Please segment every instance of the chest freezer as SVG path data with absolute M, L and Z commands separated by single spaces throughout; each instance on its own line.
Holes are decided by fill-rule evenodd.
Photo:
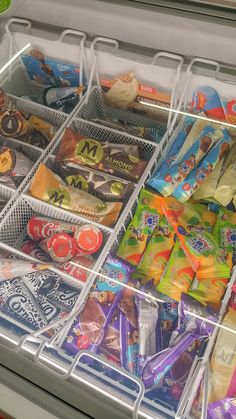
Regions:
M 166 418 L 213 417 L 234 417 L 235 395 L 235 273 L 234 269 L 235 229 L 234 187 L 227 173 L 234 173 L 235 99 L 235 62 L 230 47 L 235 29 L 222 21 L 205 22 L 199 15 L 168 14 L 161 9 L 96 1 L 69 2 L 67 6 L 59 2 L 16 2 L 2 15 L 1 34 L 1 115 L 0 126 L 1 158 L 0 197 L 3 202 L 0 214 L 0 339 L 1 381 L 58 417 Z M 216 168 L 219 173 L 215 181 Z

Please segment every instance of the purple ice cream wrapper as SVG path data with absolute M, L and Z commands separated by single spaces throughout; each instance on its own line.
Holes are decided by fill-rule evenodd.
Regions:
M 109 255 L 106 260 L 103 266 L 102 271 L 103 276 L 98 277 L 94 288 L 90 293 L 85 305 L 85 306 L 77 318 L 69 332 L 63 344 L 63 348 L 70 354 L 76 354 L 79 350 L 84 349 L 90 350 L 96 352 L 104 337 L 106 329 L 110 322 L 114 311 L 118 306 L 122 296 L 123 284 L 127 283 L 133 270 L 133 269 L 130 265 L 118 258 Z
M 178 303 L 165 295 L 159 294 L 160 299 L 164 299 L 165 301 L 159 303 L 159 317 L 157 325 L 157 333 L 159 336 L 159 341 L 158 352 L 163 350 L 169 347 L 171 335 L 175 329 L 177 324 L 178 314 Z
M 235 419 L 236 417 L 236 398 L 226 398 L 219 401 L 212 403 L 208 405 L 207 414 L 207 418 L 210 419 Z
M 121 353 L 121 362 L 122 366 L 130 372 L 136 375 L 139 375 L 139 346 L 138 327 L 136 327 L 131 323 L 130 323 L 128 319 L 122 310 L 120 310 L 120 331 Z
M 117 307 L 114 312 L 110 322 L 107 326 L 105 334 L 101 344 L 99 347 L 98 353 L 104 355 L 107 359 L 108 360 L 119 366 L 121 366 L 121 356 L 120 333 L 120 315 L 119 310 Z
M 14 319 L 20 322 L 24 325 L 34 330 L 37 330 L 47 325 L 48 323 L 38 303 L 30 291 L 21 279 L 20 277 L 10 280 L 1 282 L 0 287 L 0 310 Z

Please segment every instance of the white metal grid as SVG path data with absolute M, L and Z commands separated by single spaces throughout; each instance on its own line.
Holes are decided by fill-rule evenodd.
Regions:
M 91 120 L 92 123 L 94 119 L 105 119 L 116 120 L 138 127 L 157 128 L 158 136 L 156 140 L 157 144 L 161 140 L 166 131 L 167 127 L 167 123 L 162 121 L 151 119 L 139 113 L 137 113 L 127 110 L 123 110 L 113 107 L 109 106 L 104 103 L 103 94 L 99 87 L 94 86 L 91 90 L 91 92 L 86 100 L 82 101 L 80 108 L 78 112 L 77 116 L 86 120 Z M 168 110 L 167 112 L 166 119 L 168 116 Z

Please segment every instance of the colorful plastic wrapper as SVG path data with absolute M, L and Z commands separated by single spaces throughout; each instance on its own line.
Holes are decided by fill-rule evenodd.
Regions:
M 70 186 L 66 186 L 62 180 L 43 164 L 41 164 L 36 173 L 30 188 L 31 195 L 35 197 L 51 204 L 76 213 L 86 217 L 90 219 L 108 226 L 112 226 L 116 222 L 123 204 L 120 202 L 108 202 L 102 201 L 95 197 L 85 192 Z
M 39 246 L 36 242 L 30 239 L 26 239 L 21 245 L 19 249 L 20 250 L 29 255 L 43 262 L 46 262 L 50 260 L 49 256 L 45 254 L 45 253 Z
M 171 195 L 179 184 L 186 178 L 193 169 L 197 167 L 199 163 L 213 145 L 215 143 L 223 137 L 223 133 L 221 130 L 217 130 L 210 126 L 207 126 L 196 139 L 193 144 L 184 155 L 182 161 L 179 162 L 177 158 L 177 163 L 170 166 L 170 168 L 163 172 L 157 177 L 153 177 L 149 182 L 149 186 L 150 186 L 159 192 L 164 196 Z
M 138 265 L 133 274 L 133 278 L 140 280 L 140 282 L 144 283 L 148 281 L 153 280 L 154 285 L 157 286 L 167 265 L 169 259 L 171 254 L 172 249 L 174 245 L 174 238 L 175 234 L 173 229 L 169 223 L 164 215 L 161 215 L 160 221 L 151 236 L 146 248 L 140 261 Z
M 208 232 L 206 225 L 202 221 L 198 213 L 193 206 L 192 202 L 188 202 L 184 204 L 180 203 L 175 199 L 171 197 L 169 197 L 162 200 L 162 209 L 168 220 L 175 230 L 178 236 L 183 249 L 188 257 L 193 269 L 197 274 L 198 279 L 219 278 L 230 278 L 230 269 L 225 261 L 218 244 L 212 234 Z
M 120 310 L 120 331 L 121 353 L 121 362 L 122 366 L 135 375 L 139 375 L 139 337 L 138 324 L 134 325 L 129 320 L 122 310 Z
M 74 131 L 67 127 L 61 142 L 59 151 L 56 157 L 56 162 L 60 162 L 62 161 L 65 163 L 70 162 L 76 164 L 88 166 L 101 171 L 117 176 L 123 177 L 129 180 L 138 181 L 146 167 L 147 162 L 136 157 L 126 152 L 116 148 L 116 144 L 105 143 L 83 136 L 79 133 Z
M 27 224 L 27 232 L 30 239 L 38 241 L 48 238 L 57 233 L 74 233 L 76 229 L 76 225 L 75 225 L 46 217 L 42 216 L 34 216 L 30 218 Z
M 0 308 L 2 312 L 23 324 L 24 325 L 34 330 L 37 330 L 47 325 L 47 321 L 39 305 L 34 297 L 30 291 L 19 276 L 15 278 L 10 280 L 4 281 L 0 283 Z
M 195 210 L 196 210 L 200 217 L 202 222 L 204 223 L 204 225 L 209 233 L 211 233 L 213 230 L 213 226 L 214 228 L 217 218 L 217 214 L 209 209 L 205 204 L 202 204 L 198 202 L 193 202 L 193 206 Z
M 172 342 L 172 346 L 148 359 L 142 371 L 142 379 L 146 388 L 149 388 L 154 386 L 161 387 L 163 382 L 164 377 L 166 374 L 177 361 L 182 354 L 187 351 L 191 354 L 192 348 L 201 347 L 201 342 L 203 338 L 209 337 L 214 329 L 214 326 L 205 319 L 190 316 L 191 320 L 185 323 L 185 333 L 177 334 L 178 338 Z M 208 315 L 211 321 L 216 319 L 216 315 Z
M 109 255 L 102 269 L 102 274 L 106 276 L 109 280 L 102 277 L 98 277 L 94 290 L 91 291 L 84 307 L 69 331 L 62 347 L 70 354 L 75 354 L 82 349 L 88 349 L 96 352 L 103 339 L 107 326 L 110 322 L 114 312 L 118 305 L 122 296 L 122 284 L 125 284 L 129 280 L 132 270 L 131 266 L 117 258 Z
M 72 163 L 63 164 L 63 163 L 57 166 L 59 173 L 68 185 L 77 188 L 94 195 L 103 200 L 114 201 L 128 201 L 134 189 L 134 183 L 94 170 L 81 167 Z
M 195 273 L 183 249 L 182 248 L 181 243 L 177 240 L 171 254 L 167 267 L 159 284 L 157 287 L 157 291 L 158 291 L 177 301 L 180 301 L 182 293 L 186 293 L 189 289 L 192 281 L 195 275 Z
M 231 139 L 226 129 L 223 129 L 224 137 L 214 144 L 210 150 L 202 160 L 197 167 L 195 167 L 185 179 L 179 185 L 175 191 L 174 190 L 173 196 L 181 202 L 188 200 L 199 187 L 199 186 L 203 185 L 205 181 L 208 177 L 214 170 L 218 162 L 222 159 L 226 152 L 230 149 Z
M 162 198 L 148 190 L 142 189 L 140 193 L 138 204 L 134 215 L 121 241 L 117 251 L 117 255 L 123 259 L 136 266 L 139 262 L 141 258 L 146 247 L 147 242 L 153 232 L 155 228 L 159 223 L 161 215 L 160 212 L 160 203 Z
M 3 281 L 12 279 L 16 277 L 24 275 L 28 273 L 33 272 L 37 270 L 42 270 L 47 268 L 47 265 L 34 263 L 35 262 L 25 261 L 21 260 L 20 262 L 16 260 L 0 257 L 0 284 L 2 280 Z
M 118 307 L 114 312 L 110 322 L 107 326 L 107 328 L 105 332 L 104 337 L 100 346 L 98 352 L 105 356 L 110 361 L 114 363 L 119 366 L 121 366 L 121 356 L 120 333 L 120 313 Z
M 95 262 L 94 258 L 90 255 L 82 254 L 78 254 L 68 262 L 60 263 L 54 263 L 54 266 L 59 269 L 66 272 L 66 273 L 79 280 L 79 281 L 86 282 L 90 273 L 90 269 L 92 269 L 95 263 Z M 79 265 L 81 266 L 77 266 L 72 263 L 74 263 Z M 83 269 L 84 267 L 88 269 Z
M 159 298 L 164 301 L 158 303 L 159 305 L 159 321 L 157 324 L 157 332 L 159 337 L 160 343 L 158 344 L 158 348 L 157 352 L 161 351 L 169 347 L 171 337 L 172 333 L 175 329 L 177 324 L 178 312 L 178 303 L 174 300 L 171 299 L 165 295 L 159 294 Z
M 56 126 L 46 121 L 45 120 L 34 115 L 31 115 L 28 120 L 28 122 L 31 128 L 41 132 L 47 137 L 49 141 L 52 140 L 56 133 L 58 129 Z
M 62 109 L 64 112 L 69 113 L 79 101 L 80 94 L 84 91 L 84 86 L 80 87 L 76 86 L 78 87 L 52 87 L 46 88 L 43 92 L 41 100 L 42 100 L 44 105 L 48 106 L 55 109 Z
M 236 192 L 236 188 L 234 180 L 235 179 L 236 171 L 236 166 L 235 162 L 233 163 L 228 166 L 220 179 L 216 189 L 213 195 L 212 195 L 214 199 L 216 199 L 221 205 L 226 206 L 231 202 Z
M 124 74 L 117 75 L 112 79 L 100 79 L 100 84 L 104 93 L 104 101 L 106 105 L 124 110 L 129 110 L 139 114 L 144 115 L 149 118 L 167 121 L 169 107 L 171 99 L 169 94 L 161 91 L 153 86 L 144 84 L 136 79 L 134 72 L 131 71 Z M 148 106 L 141 101 L 160 105 L 166 109 L 164 110 Z
M 156 127 L 140 127 L 131 125 L 118 120 L 105 119 L 101 119 L 95 118 L 96 119 L 92 119 L 92 121 L 113 129 L 115 129 L 123 132 L 123 133 L 147 139 L 147 140 L 152 141 L 158 142 L 160 139 L 160 133 L 158 128 Z
M 159 351 L 160 342 L 158 340 L 159 336 L 157 332 L 157 328 L 159 312 L 159 306 L 157 301 L 153 300 L 137 295 L 136 300 L 137 307 L 138 311 L 138 324 L 139 346 L 139 365 L 141 369 L 145 362 L 148 357 L 153 355 Z
M 207 413 L 209 419 L 220 419 L 218 418 L 227 419 L 234 419 L 236 416 L 236 398 L 232 398 L 228 397 L 214 403 L 210 403 L 208 406 Z
M 207 199 L 213 196 L 214 196 L 221 173 L 224 160 L 224 156 L 216 165 L 212 173 L 210 173 L 203 184 L 199 186 L 199 187 L 194 193 L 193 198 L 196 200 L 202 200 Z
M 204 112 L 207 117 L 213 119 L 225 121 L 226 120 L 226 116 L 222 102 L 220 97 L 216 90 L 210 86 L 202 86 L 197 88 L 194 92 L 192 100 L 192 108 L 195 113 Z
M 235 259 L 236 257 L 236 213 L 222 208 L 219 212 L 217 220 L 214 228 L 213 233 L 219 245 L 223 252 L 229 267 L 232 268 L 236 261 Z
M 218 334 L 213 353 L 210 362 L 209 388 L 208 395 L 209 403 L 213 403 L 226 397 L 234 397 L 236 393 L 236 353 L 235 342 L 236 320 L 236 311 L 230 308 L 221 325 L 229 329 L 220 328 Z
M 220 309 L 221 301 L 226 289 L 228 282 L 228 278 L 211 278 L 203 279 L 205 278 L 198 279 L 198 277 L 195 277 L 188 292 L 189 296 L 190 295 L 198 301 L 205 305 L 209 305 L 213 307 L 217 311 Z
M 158 177 L 159 173 L 162 173 L 166 171 L 171 165 L 175 163 L 180 150 L 184 143 L 192 127 L 195 122 L 195 118 L 190 116 L 187 116 L 182 119 L 180 123 L 176 129 L 173 133 L 169 141 L 170 145 L 171 144 L 169 149 L 167 152 L 167 157 L 162 163 L 160 167 L 156 169 L 153 176 L 154 178 Z
M 8 110 L 2 113 L 0 113 L 0 134 L 5 137 L 18 138 L 20 138 L 26 134 L 29 130 L 29 125 L 28 123 L 21 113 L 14 107 L 14 109 Z
M 0 151 L 0 183 L 2 176 L 9 178 L 14 183 L 17 188 L 19 185 L 32 168 L 35 162 L 33 162 L 21 153 L 13 149 L 3 146 Z

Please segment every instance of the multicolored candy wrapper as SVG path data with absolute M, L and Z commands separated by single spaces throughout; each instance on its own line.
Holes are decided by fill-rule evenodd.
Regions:
M 219 278 L 230 278 L 230 270 L 213 235 L 207 231 L 207 229 L 191 202 L 188 202 L 184 204 L 180 203 L 175 199 L 171 197 L 169 197 L 162 200 L 162 209 L 169 222 L 173 227 L 178 236 L 183 249 L 188 257 L 193 269 L 197 274 L 198 279 Z
M 236 415 L 236 398 L 230 398 L 228 397 L 224 399 L 208 405 L 207 414 L 207 418 L 210 419 L 220 419 L 218 418 L 227 419 L 235 419 Z
M 133 265 L 137 266 L 141 258 L 146 247 L 147 242 L 160 220 L 160 203 L 162 198 L 148 190 L 142 189 L 140 193 L 138 204 L 136 211 L 123 237 L 119 246 L 116 255 L 127 261 Z
M 177 301 L 180 301 L 182 293 L 186 293 L 189 289 L 192 281 L 195 275 L 195 273 L 178 239 L 174 247 L 172 252 L 168 263 L 167 268 L 156 290 Z
M 176 339 L 172 339 L 172 346 L 148 359 L 142 371 L 142 379 L 146 388 L 150 388 L 154 386 L 159 388 L 162 387 L 164 377 L 183 353 L 187 351 L 190 353 L 193 349 L 200 348 L 202 339 L 209 337 L 214 329 L 213 325 L 207 321 L 208 318 L 213 322 L 216 320 L 216 316 L 213 312 L 205 319 L 186 314 L 191 317 L 184 318 L 182 315 L 183 322 L 185 319 L 185 330 L 180 328 L 175 335 L 179 337 Z M 182 309 L 185 305 L 185 310 L 187 310 L 188 304 L 182 304 Z M 197 304 L 198 304 L 201 313 L 200 303 L 195 302 L 195 309 Z M 187 295 L 185 300 L 189 301 L 189 297 Z
M 202 335 L 206 335 L 211 327 L 215 327 L 211 324 L 201 320 L 202 318 L 210 321 L 214 323 L 217 322 L 218 317 L 216 311 L 210 307 L 206 307 L 197 301 L 187 294 L 182 293 L 180 302 L 178 306 L 178 323 L 176 328 L 173 332 L 171 336 L 170 343 L 171 346 L 178 340 L 180 336 L 187 332 L 193 332 L 198 327 Z
M 195 90 L 192 100 L 192 104 L 191 106 L 194 113 L 204 112 L 208 118 L 225 121 L 226 117 L 223 105 L 220 97 L 216 90 L 210 86 L 201 86 Z
M 168 222 L 165 216 L 161 215 L 160 221 L 152 234 L 150 239 L 138 265 L 134 272 L 132 276 L 133 279 L 138 279 L 142 283 L 153 280 L 155 286 L 157 286 L 165 269 L 169 259 L 172 249 L 174 245 L 174 238 L 175 234 L 173 229 Z
M 190 116 L 185 116 L 181 121 L 169 140 L 169 144 L 171 144 L 170 148 L 167 151 L 167 157 L 162 163 L 160 167 L 155 171 L 153 176 L 156 177 L 161 173 L 162 173 L 168 169 L 171 165 L 175 163 L 179 152 L 187 137 L 191 129 L 194 124 L 196 119 L 194 117 Z
M 222 168 L 224 160 L 224 156 L 216 165 L 212 173 L 210 173 L 203 184 L 199 186 L 199 187 L 194 193 L 193 198 L 196 200 L 206 200 L 212 197 L 214 194 L 216 190 L 220 175 L 221 175 Z
M 120 332 L 121 354 L 121 360 L 122 366 L 135 375 L 139 375 L 139 364 L 138 360 L 139 354 L 139 338 L 138 325 L 134 326 L 128 319 L 122 310 L 120 310 Z
M 230 148 L 231 142 L 231 138 L 228 133 L 226 129 L 223 129 L 223 137 L 215 144 L 213 146 L 203 159 L 198 166 L 193 169 L 183 182 L 182 181 L 172 195 L 181 202 L 187 201 L 200 186 L 205 182 L 208 177 L 213 171 L 218 163 Z
M 235 338 L 234 332 L 236 331 L 236 311 L 230 308 L 222 323 L 222 327 L 219 331 L 210 363 L 209 388 L 208 396 L 209 403 L 213 403 L 226 397 L 234 397 L 236 393 L 236 361 Z M 223 328 L 225 326 L 227 330 Z
M 37 330 L 42 328 L 47 325 L 47 321 L 39 305 L 34 297 L 30 291 L 19 276 L 11 280 L 4 281 L 0 283 L 0 308 L 2 312 L 8 315 L 19 322 L 33 330 Z
M 121 356 L 120 333 L 120 313 L 118 307 L 114 312 L 111 320 L 106 329 L 104 337 L 100 346 L 98 352 L 103 355 L 110 361 L 114 363 L 119 366 L 121 366 Z
M 174 300 L 173 300 L 166 296 L 159 293 L 159 298 L 163 300 L 162 302 L 159 302 L 159 321 L 157 325 L 158 331 L 160 334 L 160 343 L 158 346 L 159 350 L 157 352 L 161 351 L 169 347 L 171 337 L 172 333 L 175 329 L 177 324 L 178 314 L 178 303 Z
M 63 345 L 63 349 L 70 354 L 76 354 L 79 350 L 86 349 L 96 352 L 103 339 L 107 326 L 110 322 L 114 312 L 119 303 L 122 296 L 122 284 L 125 284 L 129 279 L 133 268 L 119 259 L 109 255 L 102 269 L 102 274 L 111 279 L 98 278 L 94 290 L 90 292 L 89 296 L 83 309 L 69 331 Z
M 182 161 L 179 161 L 164 172 L 163 172 L 156 178 L 151 179 L 148 184 L 153 188 L 159 192 L 164 196 L 168 196 L 172 194 L 176 188 L 189 174 L 198 164 L 210 149 L 217 141 L 223 137 L 223 134 L 221 130 L 217 130 L 210 126 L 206 126 L 190 148 L 184 155 Z
M 214 228 L 213 233 L 220 247 L 224 253 L 225 258 L 231 270 L 234 265 L 236 261 L 236 213 L 225 209 L 220 209 L 216 223 Z

